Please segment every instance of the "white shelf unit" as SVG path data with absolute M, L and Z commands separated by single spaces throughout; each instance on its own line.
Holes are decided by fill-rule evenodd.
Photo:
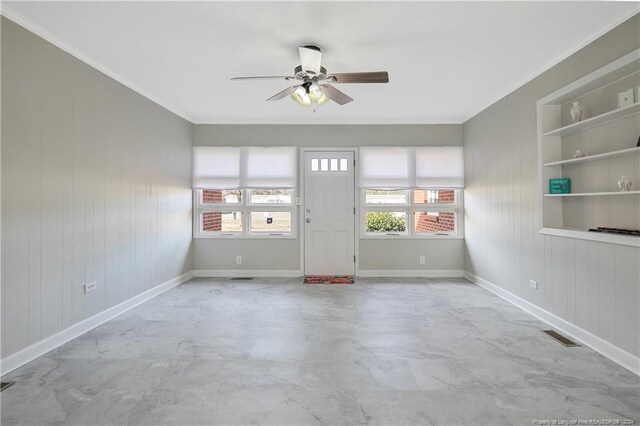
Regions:
M 592 196 L 609 196 L 632 195 L 636 195 L 640 194 L 640 191 L 620 191 L 614 192 L 608 191 L 606 192 L 591 192 L 579 193 L 557 194 L 544 194 L 545 197 L 571 197 Z
M 617 109 L 617 93 L 640 85 L 640 48 L 548 95 L 537 102 L 537 124 L 540 232 L 545 234 L 640 247 L 640 237 L 588 232 L 589 228 L 606 227 L 630 229 L 640 229 L 640 150 L 636 145 L 640 136 L 640 102 Z M 572 194 L 549 194 L 549 179 L 563 177 L 571 179 Z M 571 123 L 570 113 L 571 103 L 578 100 L 584 111 L 582 122 Z M 633 182 L 632 191 L 619 191 L 616 180 L 623 175 L 629 177 Z M 577 158 L 571 158 L 578 149 L 588 155 Z
M 631 105 L 606 112 L 579 122 L 564 126 L 548 132 L 544 133 L 543 136 L 564 136 L 581 131 L 604 124 L 632 115 L 640 113 L 640 102 L 637 102 Z
M 583 162 L 587 161 L 591 161 L 609 158 L 620 156 L 624 156 L 632 154 L 640 154 L 640 147 L 635 147 L 631 148 L 623 149 L 598 154 L 558 161 L 546 163 L 542 166 L 547 167 L 561 165 L 569 165 Z

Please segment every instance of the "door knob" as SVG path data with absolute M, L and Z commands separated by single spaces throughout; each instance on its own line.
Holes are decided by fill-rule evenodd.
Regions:
M 310 223 L 311 221 L 308 217 L 306 220 L 306 223 Z

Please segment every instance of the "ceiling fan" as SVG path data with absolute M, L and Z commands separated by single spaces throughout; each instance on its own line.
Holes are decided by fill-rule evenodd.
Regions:
M 291 86 L 269 98 L 267 101 L 276 101 L 289 96 L 300 105 L 306 107 L 322 105 L 330 99 L 342 106 L 354 100 L 329 83 L 389 83 L 388 71 L 372 72 L 344 73 L 336 73 L 328 74 L 326 69 L 321 66 L 322 50 L 317 46 L 313 45 L 299 46 L 300 64 L 294 68 L 294 76 L 267 76 L 235 77 L 230 80 L 250 80 L 254 79 L 261 80 L 272 79 L 297 80 L 302 83 Z

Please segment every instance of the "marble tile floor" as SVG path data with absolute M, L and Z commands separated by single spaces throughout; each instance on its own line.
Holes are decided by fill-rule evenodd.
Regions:
M 394 425 L 532 425 L 554 420 L 640 421 L 640 378 L 587 347 L 566 348 L 539 331 L 547 327 L 535 318 L 475 285 L 461 279 L 359 279 L 355 285 L 302 285 L 300 279 L 260 279 L 244 282 L 221 279 L 193 279 L 149 301 L 2 378 L 18 383 L 1 393 L 1 424 L 146 425 L 206 425 L 210 424 L 319 425 L 348 424 Z

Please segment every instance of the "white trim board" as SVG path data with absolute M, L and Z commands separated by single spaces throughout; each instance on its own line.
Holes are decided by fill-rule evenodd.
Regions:
M 135 307 L 176 286 L 192 278 L 193 274 L 191 271 L 181 275 L 129 299 L 121 303 L 73 325 L 55 334 L 37 342 L 28 347 L 8 356 L 0 361 L 0 374 L 4 375 L 26 364 L 87 332 Z
M 232 278 L 237 277 L 258 278 L 267 277 L 271 278 L 288 277 L 301 277 L 301 271 L 297 269 L 293 270 L 193 270 L 192 272 L 194 277 L 227 277 Z
M 567 321 L 539 307 L 488 281 L 469 272 L 464 272 L 464 278 L 518 307 L 563 333 L 575 339 L 609 359 L 629 370 L 635 374 L 640 376 L 640 359 L 607 341 L 578 326 Z
M 463 277 L 465 273 L 463 270 L 359 270 L 356 275 L 359 277 L 419 277 L 432 278 Z

